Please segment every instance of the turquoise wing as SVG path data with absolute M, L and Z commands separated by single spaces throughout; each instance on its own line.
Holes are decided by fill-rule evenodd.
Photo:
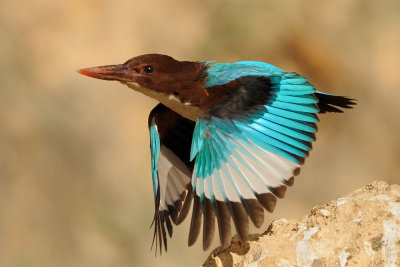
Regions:
M 303 77 L 294 73 L 283 73 L 277 68 L 268 70 L 269 76 L 262 75 L 262 68 L 248 68 L 246 74 L 250 74 L 246 78 L 233 76 L 218 76 L 215 82 L 209 82 L 209 92 L 212 92 L 212 87 L 224 82 L 233 83 L 234 90 L 217 106 L 204 111 L 199 117 L 195 126 L 190 154 L 195 163 L 192 179 L 192 188 L 194 196 L 194 205 L 189 236 L 189 246 L 195 242 L 200 232 L 201 220 L 203 216 L 203 248 L 207 249 L 213 239 L 215 224 L 217 220 L 221 245 L 225 247 L 230 244 L 231 236 L 230 220 L 233 220 L 239 239 L 243 241 L 247 239 L 249 218 L 257 228 L 263 224 L 264 214 L 263 208 L 272 213 L 278 198 L 283 198 L 287 187 L 293 184 L 295 176 L 299 174 L 300 166 L 311 149 L 315 137 L 318 110 L 314 87 Z

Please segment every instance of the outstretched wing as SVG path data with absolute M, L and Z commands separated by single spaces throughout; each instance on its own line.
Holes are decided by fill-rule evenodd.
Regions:
M 188 244 L 192 245 L 198 239 L 203 221 L 203 249 L 207 249 L 213 240 L 216 218 L 221 245 L 225 247 L 231 243 L 231 218 L 241 241 L 247 240 L 249 218 L 256 227 L 261 227 L 264 217 L 264 209 L 273 212 L 277 199 L 284 197 L 287 186 L 293 185 L 295 176 L 299 174 L 300 166 L 309 152 L 317 130 L 318 112 L 341 112 L 340 108 L 350 108 L 354 103 L 351 99 L 317 92 L 311 84 L 303 77 L 294 73 L 286 73 L 266 63 L 257 62 L 256 67 L 251 69 L 251 75 L 241 77 L 244 62 L 227 65 L 238 69 L 209 78 L 207 88 L 209 95 L 205 102 L 201 103 L 201 113 L 196 123 L 183 117 L 161 104 L 155 107 L 149 117 L 150 140 L 153 184 L 155 201 L 154 230 L 153 241 L 161 252 L 163 246 L 167 251 L 167 234 L 172 237 L 172 224 L 178 225 L 186 218 L 192 202 L 194 202 Z M 215 70 L 223 72 L 227 67 L 223 64 L 215 64 Z
M 154 196 L 155 200 L 155 213 L 153 223 L 154 227 L 153 246 L 155 242 L 161 253 L 163 244 L 166 251 L 167 249 L 167 234 L 172 237 L 172 223 L 176 224 L 182 221 L 186 216 L 190 208 L 191 196 L 191 184 L 190 184 L 193 168 L 193 163 L 191 163 L 189 157 L 191 142 L 194 126 L 194 122 L 183 117 L 161 104 L 158 104 L 152 111 L 149 116 L 150 145 L 151 151 L 151 160 Z M 186 205 L 183 204 L 186 199 Z
M 263 76 L 259 75 L 242 77 L 221 85 L 216 84 L 208 88 L 209 96 L 206 102 L 202 103 L 202 112 L 196 123 L 191 150 L 191 159 L 196 159 L 192 179 L 192 188 L 194 195 L 194 205 L 189 236 L 189 245 L 193 244 L 199 236 L 202 220 L 203 222 L 203 249 L 208 249 L 213 239 L 216 218 L 218 226 L 221 245 L 225 247 L 231 243 L 231 217 L 234 223 L 239 239 L 243 241 L 248 238 L 248 217 L 257 228 L 263 224 L 264 208 L 271 213 L 274 209 L 277 199 L 284 197 L 286 187 L 292 185 L 301 165 L 311 149 L 311 144 L 315 139 L 318 108 L 314 87 L 303 77 L 294 73 L 286 73 L 273 76 Z

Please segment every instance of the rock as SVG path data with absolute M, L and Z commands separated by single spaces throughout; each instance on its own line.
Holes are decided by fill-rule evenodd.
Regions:
M 218 248 L 213 251 L 203 266 L 342 266 L 400 266 L 400 185 L 389 185 L 385 182 L 379 181 L 366 186 L 336 200 L 332 201 L 325 205 L 314 207 L 310 213 L 302 218 L 289 221 L 282 219 L 272 222 L 265 234 L 251 236 L 250 240 L 242 244 L 235 238 L 230 247 L 224 249 Z

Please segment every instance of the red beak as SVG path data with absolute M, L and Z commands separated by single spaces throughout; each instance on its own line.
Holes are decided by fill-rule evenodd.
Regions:
M 108 80 L 114 80 L 124 82 L 136 82 L 137 79 L 140 74 L 136 72 L 136 71 L 129 68 L 124 64 L 119 64 L 121 65 L 110 65 L 94 67 L 86 68 L 78 70 L 77 71 L 78 73 L 91 77 L 99 79 Z

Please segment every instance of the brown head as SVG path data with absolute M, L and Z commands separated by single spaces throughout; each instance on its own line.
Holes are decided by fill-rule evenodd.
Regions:
M 191 105 L 198 106 L 207 93 L 204 86 L 206 81 L 207 71 L 207 67 L 205 63 L 201 62 L 178 61 L 169 56 L 158 54 L 147 54 L 132 58 L 123 64 L 94 67 L 78 70 L 79 73 L 95 78 L 107 80 L 115 80 L 128 85 L 130 87 L 162 102 L 164 102 L 157 98 L 164 96 L 171 100 L 176 100 L 187 105 Z

